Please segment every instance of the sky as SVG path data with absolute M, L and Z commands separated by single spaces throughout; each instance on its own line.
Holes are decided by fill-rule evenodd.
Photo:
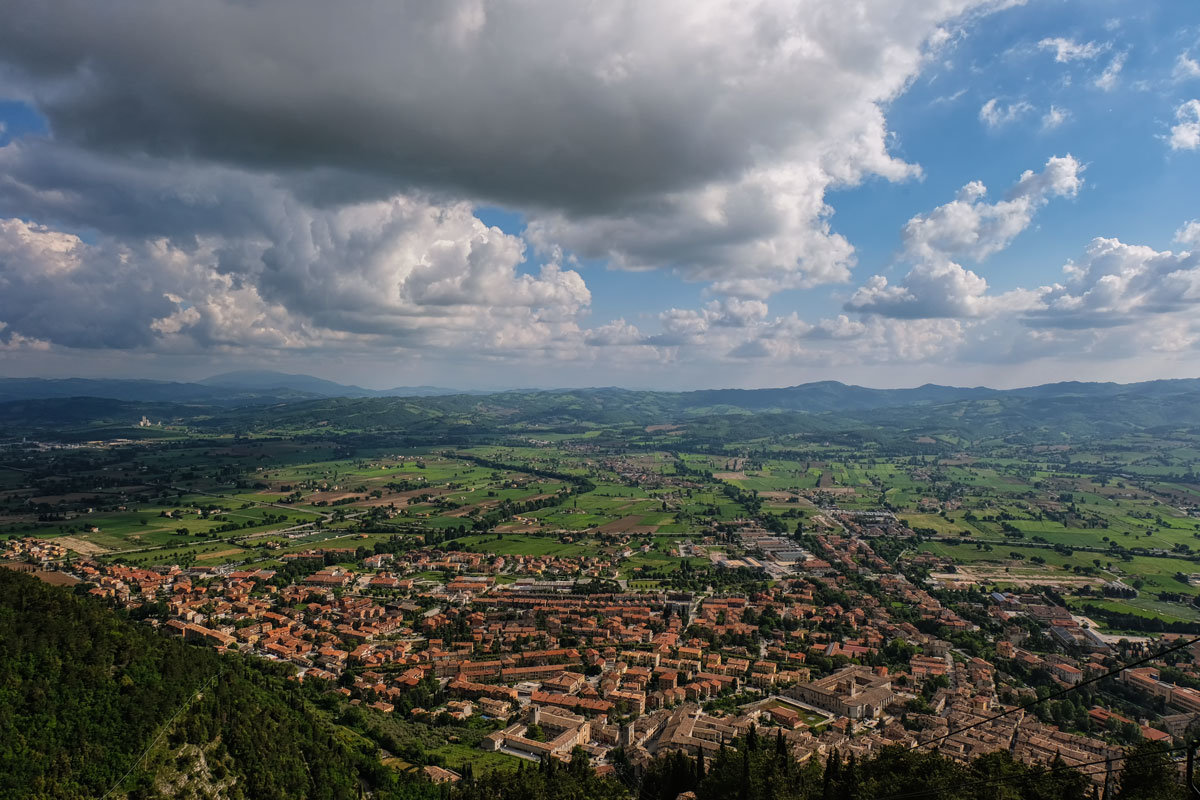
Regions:
M 933 383 L 1011 387 L 1071 379 L 1121 381 L 1200 376 L 1200 0 L 788 0 L 611 0 L 563 3 L 559 0 L 171 0 L 41 0 L 7 9 L 0 31 L 0 376 L 197 379 L 236 368 L 300 372 L 376 388 L 430 384 L 465 389 L 590 386 L 673 389 L 782 386 L 829 379 L 885 388 Z

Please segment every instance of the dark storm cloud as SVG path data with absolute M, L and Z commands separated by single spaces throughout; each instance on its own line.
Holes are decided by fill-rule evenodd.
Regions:
M 180 241 L 203 235 L 241 236 L 259 234 L 270 226 L 271 217 L 280 213 L 285 197 L 276 178 L 212 164 L 155 158 L 142 155 L 108 156 L 42 138 L 25 138 L 0 148 L 0 216 L 22 216 L 76 230 L 93 228 L 115 236 L 138 238 L 168 236 Z
M 920 45 L 939 23 L 968 6 L 967 2 L 873 3 L 870 15 L 853 3 L 755 3 L 736 9 L 705 4 L 472 2 L 349 2 L 260 0 L 151 3 L 127 1 L 45 0 L 11 6 L 0 29 L 0 59 L 49 120 L 56 138 L 105 152 L 223 160 L 266 169 L 320 166 L 394 178 L 394 188 L 417 185 L 505 203 L 577 212 L 616 208 L 625 202 L 732 176 L 799 146 L 818 148 L 863 114 L 863 106 L 898 92 L 916 64 Z

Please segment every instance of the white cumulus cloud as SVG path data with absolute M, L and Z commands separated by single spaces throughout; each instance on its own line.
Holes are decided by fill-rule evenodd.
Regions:
M 1169 146 L 1173 150 L 1195 150 L 1200 148 L 1200 100 L 1193 99 L 1183 103 L 1175 109 L 1176 124 L 1171 127 L 1168 139 Z
M 1070 111 L 1053 105 L 1052 104 L 1042 118 L 1042 128 L 1047 131 L 1055 129 L 1066 123 L 1071 117 Z
M 1109 48 L 1109 44 L 1092 42 L 1077 42 L 1069 38 L 1059 37 L 1043 38 L 1038 43 L 1039 49 L 1054 51 L 1056 62 L 1065 63 L 1077 60 L 1088 60 L 1094 58 Z
M 1200 251 L 1176 253 L 1156 250 L 1148 246 L 1127 244 L 1112 238 L 1097 238 L 1088 245 L 1082 258 L 1068 263 L 1064 269 L 1065 281 L 1042 290 L 1041 308 L 1028 316 L 1032 324 L 1071 328 L 1091 328 L 1116 326 L 1151 317 L 1164 317 L 1181 311 L 1193 315 L 1200 302 Z
M 1181 82 L 1200 78 L 1200 62 L 1190 56 L 1186 52 L 1180 54 L 1177 59 L 1172 74 L 1173 81 Z
M 1022 100 L 1007 104 L 1001 103 L 998 98 L 992 98 L 984 103 L 979 112 L 979 118 L 988 128 L 997 128 L 1014 122 L 1034 110 L 1031 104 Z
M 1093 82 L 1096 87 L 1104 91 L 1111 91 L 1117 86 L 1128 55 L 1126 52 L 1120 52 L 1115 55 L 1104 70 Z
M 1177 230 L 1174 236 L 1174 241 L 1186 247 L 1196 248 L 1200 248 L 1200 220 L 1192 220 L 1187 222 Z
M 1073 197 L 1082 185 L 1083 165 L 1070 155 L 1050 158 L 1041 172 L 1025 171 L 1004 200 L 986 203 L 987 188 L 978 180 L 965 185 L 953 201 L 909 220 L 904 226 L 902 260 L 914 266 L 899 284 L 891 284 L 884 275 L 873 275 L 846 303 L 847 310 L 904 318 L 974 317 L 1027 308 L 1036 300 L 1036 293 L 1021 290 L 990 296 L 986 279 L 957 263 L 965 258 L 978 262 L 1007 247 L 1011 241 L 1031 224 L 1035 212 L 1055 197 Z

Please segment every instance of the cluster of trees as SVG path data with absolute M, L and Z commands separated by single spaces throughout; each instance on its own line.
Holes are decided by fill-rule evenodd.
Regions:
M 1169 621 L 1161 618 L 1122 612 L 1088 603 L 1084 607 L 1084 613 L 1093 618 L 1105 621 L 1110 627 L 1120 630 L 1134 630 L 1139 632 L 1154 633 L 1168 632 L 1192 634 L 1200 634 L 1200 622 L 1191 622 L 1176 620 Z
M 1090 778 L 1057 759 L 1050 764 L 1030 766 L 1014 761 L 1006 751 L 991 753 L 964 766 L 931 752 L 891 747 L 861 761 L 832 752 L 824 762 L 815 758 L 802 765 L 793 760 L 782 734 L 762 737 L 754 731 L 735 742 L 736 748 L 724 747 L 706 764 L 677 752 L 654 761 L 638 779 L 618 762 L 618 769 L 641 800 L 674 800 L 681 792 L 694 792 L 698 800 L 942 800 L 1081 800 L 1095 796 Z M 1115 780 L 1116 800 L 1183 800 L 1185 795 L 1178 771 L 1163 747 L 1145 743 L 1132 750 Z
M 615 778 L 598 776 L 581 748 L 576 748 L 571 762 L 567 765 L 552 759 L 537 765 L 527 765 L 523 761 L 516 771 L 493 771 L 482 777 L 476 777 L 469 768 L 464 769 L 463 779 L 451 792 L 448 800 L 632 800 L 629 787 Z
M 548 480 L 560 481 L 573 485 L 578 493 L 585 493 L 596 489 L 595 484 L 587 478 L 576 474 L 561 472 L 554 470 L 518 464 L 509 464 L 462 452 L 454 454 L 456 458 L 474 463 L 479 466 L 499 471 L 508 471 L 529 474 Z
M 762 572 L 756 569 L 742 567 L 736 568 L 696 569 L 685 561 L 680 564 L 680 569 L 665 574 L 669 587 L 683 591 L 696 591 L 710 586 L 719 591 L 750 593 L 765 591 L 768 586 L 768 582 Z M 651 572 L 645 577 L 656 577 Z M 658 577 L 664 577 L 660 571 Z M 683 564 L 688 564 L 686 571 Z
M 730 500 L 743 506 L 751 516 L 760 515 L 762 508 L 762 500 L 755 491 L 742 489 L 734 484 L 718 481 L 722 486 L 722 493 Z

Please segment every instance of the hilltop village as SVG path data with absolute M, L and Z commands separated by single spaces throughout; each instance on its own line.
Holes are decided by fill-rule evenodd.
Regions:
M 517 556 L 381 543 L 372 548 L 313 549 L 285 555 L 279 568 L 132 566 L 75 559 L 54 543 L 29 538 L 5 543 L 10 565 L 59 576 L 184 640 L 289 663 L 297 681 L 317 681 L 352 707 L 433 724 L 475 722 L 481 750 L 527 760 L 569 759 L 583 751 L 603 772 L 674 751 L 710 757 L 752 729 L 780 736 L 800 762 L 837 752 L 864 756 L 886 745 L 928 747 L 962 762 L 1001 748 L 1030 764 L 1059 759 L 1072 766 L 1118 757 L 1129 742 L 1181 738 L 1200 717 L 1200 681 L 1195 648 L 1106 680 L 1088 694 L 1012 712 L 1016 706 L 1107 672 L 1120 662 L 1146 652 L 1148 639 L 1106 635 L 1041 592 L 1015 593 L 946 588 L 905 575 L 929 557 L 904 555 L 895 568 L 872 547 L 873 536 L 897 532 L 894 519 L 842 516 L 843 532 L 798 538 L 776 536 L 743 521 L 736 535 L 737 547 L 712 548 L 712 536 L 684 544 L 692 554 L 709 553 L 711 582 L 692 589 L 637 590 L 605 577 L 614 567 L 610 557 Z M 423 768 L 433 780 L 457 781 L 459 772 L 431 762 Z

